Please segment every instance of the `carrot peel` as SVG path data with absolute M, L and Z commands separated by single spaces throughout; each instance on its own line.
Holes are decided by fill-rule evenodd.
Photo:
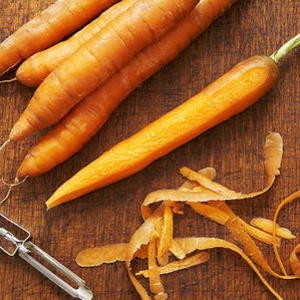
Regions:
M 291 253 L 289 259 L 291 268 L 293 272 L 296 276 L 300 278 L 300 262 L 298 256 L 297 258 L 297 253 L 300 253 L 300 244 L 298 244 Z
M 300 191 L 296 191 L 280 202 L 275 212 L 273 220 L 273 230 L 272 234 L 274 239 L 276 236 L 276 227 L 278 216 L 281 210 L 285 205 L 290 203 L 299 198 L 300 198 Z M 273 249 L 276 259 L 281 270 L 286 276 L 287 274 L 287 272 L 283 264 L 277 247 L 275 243 L 273 243 Z
M 181 270 L 207 262 L 209 259 L 209 254 L 206 252 L 202 252 L 193 256 L 179 260 L 169 263 L 167 265 L 159 267 L 159 271 L 161 275 L 166 274 L 167 274 Z M 149 270 L 143 270 L 136 273 L 137 276 L 141 275 L 145 277 L 145 278 L 149 278 Z
M 269 290 L 277 299 L 283 299 L 271 286 L 265 279 L 255 265 L 251 260 L 240 248 L 233 244 L 224 240 L 216 238 L 203 238 L 191 237 L 189 238 L 179 238 L 175 239 L 184 250 L 185 250 L 186 254 L 190 253 L 196 250 L 206 250 L 216 248 L 224 248 L 229 249 L 235 252 L 241 256 L 245 260 L 258 276 L 263 283 Z
M 271 220 L 264 218 L 253 218 L 250 222 L 250 224 L 258 228 L 263 230 L 268 233 L 273 233 L 273 220 Z M 292 233 L 289 229 L 281 227 L 279 224 L 276 224 L 276 236 L 285 239 L 294 239 L 297 237 L 296 236 L 292 234 Z
M 189 180 L 194 181 L 205 188 L 205 191 L 201 191 L 201 186 L 199 191 L 195 191 L 192 189 L 188 191 L 176 190 L 161 190 L 150 193 L 145 199 L 142 206 L 147 206 L 153 203 L 168 200 L 183 202 L 207 202 L 213 200 L 238 200 L 248 198 L 252 198 L 264 193 L 271 188 L 276 176 L 279 174 L 279 169 L 282 157 L 283 149 L 282 151 L 283 144 L 281 136 L 277 133 L 272 133 L 267 136 L 265 146 L 265 165 L 267 177 L 267 186 L 260 191 L 247 194 L 238 193 L 223 186 L 213 181 L 204 175 L 185 167 L 180 170 L 181 174 L 189 179 Z M 275 162 L 274 164 L 270 162 Z

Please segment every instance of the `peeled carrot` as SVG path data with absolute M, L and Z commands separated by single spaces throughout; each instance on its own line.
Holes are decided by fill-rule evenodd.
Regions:
M 29 57 L 33 54 L 49 47 L 67 35 L 75 31 L 102 11 L 117 1 L 115 0 L 58 0 L 30 21 L 24 25 L 4 41 L 0 46 L 0 76 L 20 62 Z
M 59 120 L 75 105 L 131 60 L 137 53 L 148 45 L 152 43 L 171 28 L 182 18 L 190 12 L 199 0 L 139 0 L 127 10 L 112 21 L 102 30 L 86 43 L 75 53 L 53 72 L 49 75 L 36 91 L 27 108 L 15 124 L 10 134 L 9 140 L 19 140 L 41 129 L 51 125 Z
M 235 1 L 233 0 L 201 0 L 191 13 L 174 28 L 154 44 L 149 46 L 141 52 L 126 66 L 114 75 L 104 84 L 91 94 L 66 116 L 64 120 L 42 138 L 29 152 L 22 163 L 17 173 L 18 178 L 29 176 L 32 177 L 46 172 L 65 160 L 81 149 L 84 144 L 102 127 L 112 112 L 122 100 L 143 81 L 159 70 L 162 66 L 176 57 L 178 53 L 188 46 L 188 44 L 210 25 L 213 20 L 222 13 Z
M 46 203 L 47 207 L 51 208 L 68 201 L 127 177 L 141 170 L 154 161 L 214 126 L 249 107 L 272 88 L 279 76 L 279 71 L 277 63 L 286 53 L 300 43 L 300 34 L 287 43 L 270 57 L 264 56 L 255 56 L 245 60 L 237 65 L 198 94 L 185 102 L 159 119 L 150 124 L 131 137 L 118 144 L 76 174 L 59 188 Z
M 98 33 L 111 21 L 119 15 L 124 12 L 133 4 L 138 0 L 122 0 L 122 1 L 114 5 L 85 27 L 70 38 L 50 48 L 35 54 L 26 60 L 17 70 L 16 77 L 19 81 L 25 85 L 33 87 L 39 86 L 46 77 L 67 58 L 76 52 L 81 46 Z

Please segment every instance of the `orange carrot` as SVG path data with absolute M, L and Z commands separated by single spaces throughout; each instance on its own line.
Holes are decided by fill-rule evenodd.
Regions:
M 57 127 L 48 133 L 31 149 L 21 165 L 17 173 L 17 177 L 35 176 L 39 175 L 51 169 L 68 158 L 81 149 L 84 144 L 101 128 L 117 105 L 133 90 L 138 87 L 140 83 L 157 71 L 165 64 L 177 56 L 180 51 L 187 47 L 189 43 L 208 27 L 215 18 L 224 12 L 226 8 L 232 4 L 235 0 L 201 0 L 194 10 L 172 30 L 154 44 L 149 46 L 141 52 L 126 66 L 114 75 L 105 83 L 90 95 L 83 101 L 71 112 L 66 117 Z
M 119 15 L 124 12 L 133 4 L 138 0 L 124 0 L 111 7 L 97 18 L 69 39 L 58 44 L 50 48 L 35 54 L 25 61 L 18 69 L 16 75 L 17 79 L 22 83 L 28 86 L 35 87 L 39 86 L 46 77 L 67 58 L 76 52 L 81 46 L 98 33 L 111 21 Z
M 288 52 L 300 44 L 300 33 L 284 45 L 270 57 L 264 56 L 254 56 L 238 64 L 198 94 L 144 128 L 134 135 L 115 146 L 77 173 L 57 190 L 46 203 L 47 207 L 51 208 L 95 190 L 125 178 L 141 170 L 154 161 L 214 126 L 226 120 L 232 116 L 242 111 L 254 103 L 273 87 L 279 76 L 279 70 L 277 64 Z
M 67 59 L 53 72 L 49 75 L 36 91 L 27 108 L 16 123 L 11 132 L 10 136 L 10 140 L 19 140 L 33 133 L 38 130 L 51 125 L 59 120 L 76 104 L 131 60 L 137 53 L 148 45 L 152 43 L 171 28 L 182 18 L 190 12 L 199 0 L 140 0 L 135 3 L 127 10 L 112 21 L 102 30 L 80 48 L 77 52 Z
M 46 203 L 47 207 L 51 208 L 63 203 L 127 177 L 141 170 L 154 161 L 214 126 L 226 120 L 232 116 L 242 111 L 255 102 L 268 91 L 277 81 L 279 74 L 278 68 L 274 60 L 266 56 L 255 56 L 241 62 L 198 94 L 144 128 L 134 135 L 118 144 L 77 173 L 57 190 Z
M 20 62 L 35 53 L 49 47 L 67 35 L 75 31 L 102 11 L 117 1 L 115 0 L 58 0 L 56 2 L 20 28 L 3 42 L 0 46 L 0 76 Z

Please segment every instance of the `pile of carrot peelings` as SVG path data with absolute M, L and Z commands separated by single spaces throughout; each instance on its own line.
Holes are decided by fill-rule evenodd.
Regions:
M 272 133 L 267 136 L 264 148 L 265 161 L 264 162 L 267 179 L 266 187 L 259 191 L 246 194 L 234 191 L 214 181 L 216 174 L 216 169 L 208 167 L 197 172 L 185 167 L 179 171 L 188 180 L 178 189 L 159 190 L 151 193 L 146 197 L 142 205 L 141 210 L 144 222 L 135 232 L 128 243 L 116 244 L 87 249 L 80 252 L 76 259 L 77 264 L 83 267 L 94 267 L 106 263 L 112 263 L 118 261 L 124 261 L 130 279 L 141 299 L 167 299 L 168 295 L 163 284 L 162 275 L 199 265 L 209 260 L 209 254 L 203 251 L 216 248 L 223 248 L 231 250 L 241 256 L 248 264 L 271 293 L 278 299 L 283 299 L 264 278 L 258 267 L 275 277 L 283 279 L 295 279 L 300 277 L 300 262 L 296 254 L 300 252 L 300 243 L 295 247 L 290 256 L 290 265 L 294 275 L 287 275 L 278 251 L 282 239 L 291 240 L 296 238 L 291 231 L 277 224 L 277 218 L 282 206 L 300 197 L 300 191 L 293 194 L 283 201 L 277 209 L 273 221 L 266 218 L 253 218 L 249 224 L 235 214 L 226 202 L 227 201 L 252 198 L 262 194 L 270 189 L 280 169 L 283 151 L 283 144 L 281 136 L 277 133 Z M 183 205 L 191 207 L 195 212 L 225 227 L 232 235 L 239 246 L 223 239 L 208 237 L 195 237 L 177 238 L 173 237 L 174 225 L 174 214 L 183 215 Z M 272 246 L 283 275 L 277 273 L 270 266 L 261 250 L 257 245 L 255 239 Z M 134 274 L 131 267 L 131 262 L 136 258 L 148 260 L 147 268 Z M 142 276 L 149 279 L 149 292 L 140 282 L 137 276 Z M 160 206 L 153 211 L 149 205 L 160 202 Z

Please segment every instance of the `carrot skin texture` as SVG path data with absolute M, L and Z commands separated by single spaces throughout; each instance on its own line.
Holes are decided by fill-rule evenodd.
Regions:
M 141 52 L 126 66 L 111 77 L 111 78 L 79 104 L 52 130 L 48 133 L 31 149 L 18 169 L 17 176 L 21 178 L 28 176 L 32 177 L 39 175 L 48 171 L 68 158 L 81 149 L 86 142 L 102 127 L 111 114 L 122 100 L 124 100 L 131 91 L 138 87 L 141 82 L 145 80 L 159 70 L 164 65 L 176 57 L 180 51 L 184 49 L 221 14 L 235 1 L 233 0 L 202 0 L 187 17 L 183 20 L 173 29 L 154 44 L 149 46 Z
M 254 56 L 240 63 L 196 95 L 162 117 L 147 126 L 134 135 L 118 144 L 103 154 L 97 159 L 81 170 L 59 188 L 46 203 L 47 207 L 51 208 L 95 190 L 125 178 L 143 169 L 154 161 L 218 124 L 226 120 L 250 106 L 272 88 L 279 76 L 279 69 L 272 59 L 266 56 Z
M 70 58 L 66 60 L 48 76 L 36 91 L 28 106 L 14 126 L 10 135 L 10 140 L 19 140 L 39 130 L 49 126 L 55 123 L 68 113 L 70 109 L 131 60 L 137 53 L 148 45 L 152 43 L 174 26 L 196 6 L 198 0 L 139 0 L 134 4 L 125 12 L 120 15 L 111 22 L 93 38 L 86 43 L 75 53 Z
M 16 75 L 17 79 L 23 84 L 32 87 L 38 87 L 46 77 L 67 58 L 73 54 L 85 43 L 92 38 L 98 33 L 111 21 L 125 11 L 138 0 L 123 0 L 111 7 L 92 22 L 84 27 L 84 28 L 67 40 L 59 43 L 50 48 L 35 54 L 26 60 L 18 69 Z
M 117 1 L 115 0 L 58 0 L 30 21 L 22 26 L 14 33 L 0 44 L 0 76 L 20 62 L 37 52 L 47 48 L 59 41 L 67 35 L 75 31 L 83 25 L 85 24 L 102 11 Z

